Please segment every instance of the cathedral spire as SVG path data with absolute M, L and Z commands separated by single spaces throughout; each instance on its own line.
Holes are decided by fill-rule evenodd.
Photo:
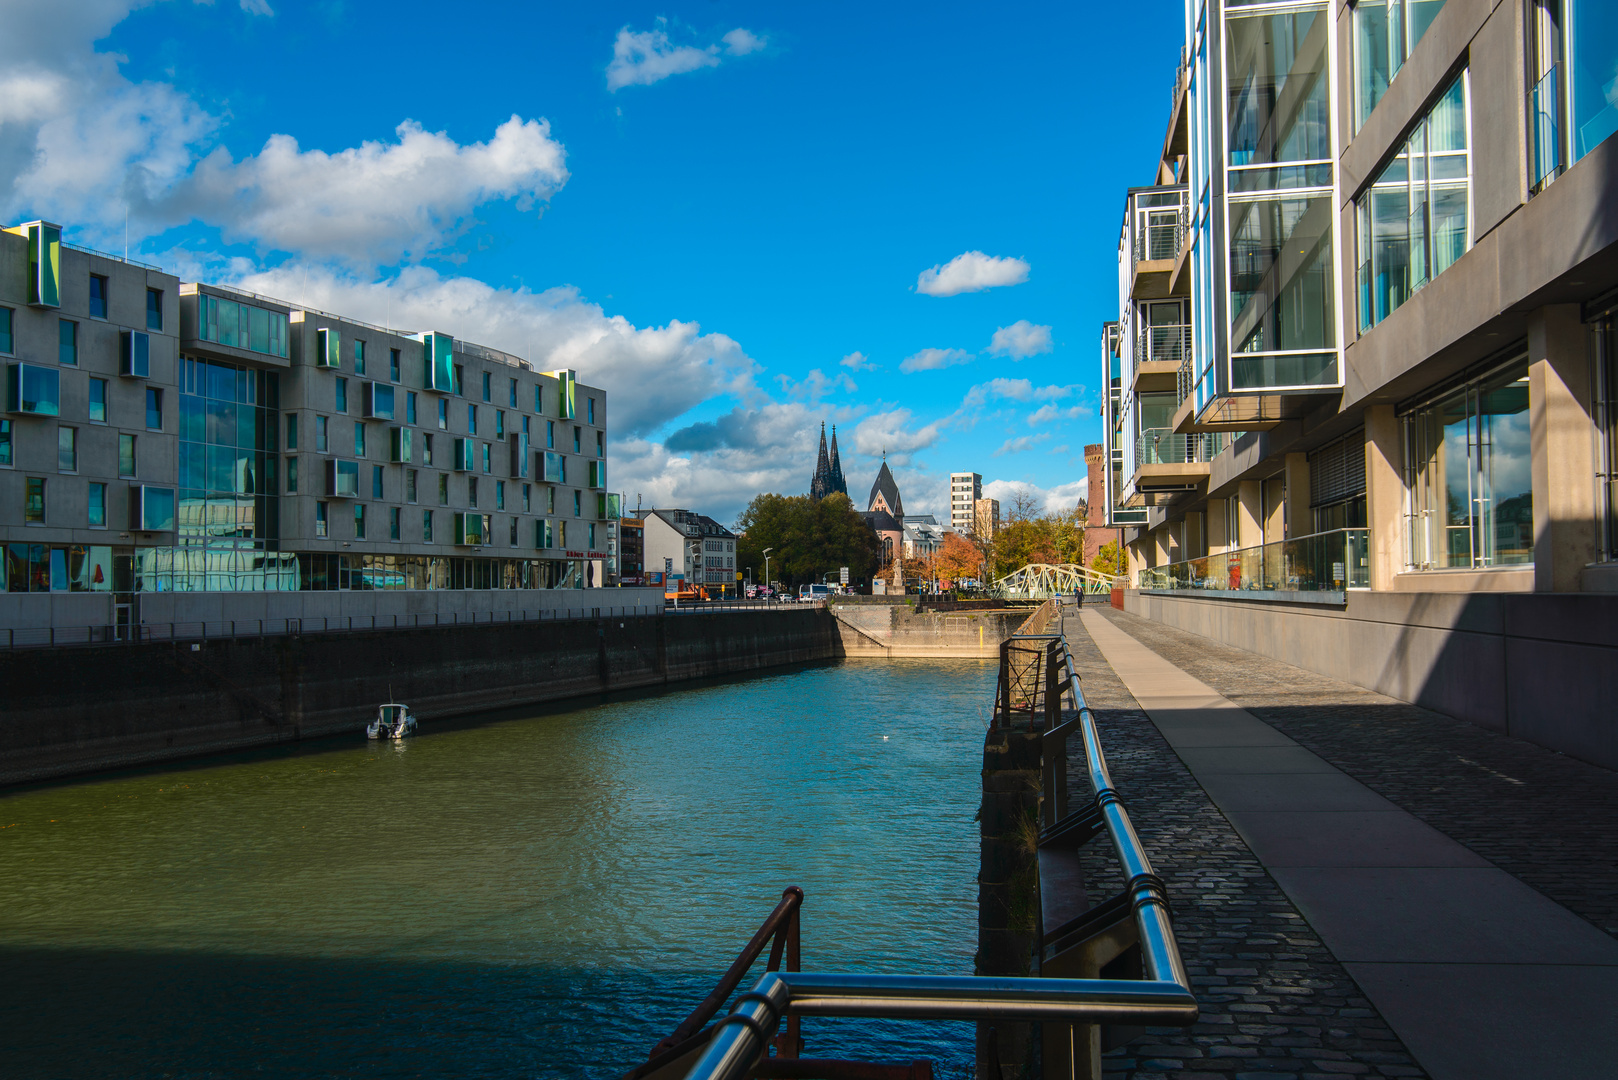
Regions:
M 847 495 L 847 486 L 841 465 L 837 442 L 835 425 L 833 425 L 830 447 L 830 491 Z
M 817 464 L 812 479 L 809 494 L 812 500 L 818 500 L 831 493 L 831 468 L 828 453 L 825 425 L 822 421 Z

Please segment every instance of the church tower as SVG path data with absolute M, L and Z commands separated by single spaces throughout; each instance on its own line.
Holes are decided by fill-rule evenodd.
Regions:
M 831 480 L 832 474 L 826 439 L 825 426 L 823 421 L 821 429 L 817 464 L 810 485 L 809 495 L 812 500 L 818 501 L 832 492 Z
M 835 426 L 832 429 L 832 435 L 830 447 L 830 492 L 836 492 L 847 495 L 847 485 L 840 462 Z

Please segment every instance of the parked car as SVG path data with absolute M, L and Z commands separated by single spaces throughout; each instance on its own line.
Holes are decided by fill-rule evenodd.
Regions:
M 803 602 L 811 602 L 825 599 L 832 595 L 835 587 L 825 584 L 806 584 L 800 587 L 798 599 Z

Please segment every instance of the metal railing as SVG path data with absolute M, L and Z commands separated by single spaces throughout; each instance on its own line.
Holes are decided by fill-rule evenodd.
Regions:
M 1097 593 L 1111 592 L 1114 582 L 1113 575 L 1077 564 L 1031 564 L 994 581 L 988 591 L 995 597 L 1006 600 L 1046 600 L 1060 596 L 1071 596 L 1078 592 Z
M 539 622 L 678 615 L 689 616 L 738 611 L 777 610 L 804 610 L 808 605 L 741 601 L 700 603 L 678 607 L 653 605 L 597 606 L 559 609 L 303 618 L 190 621 L 31 628 L 0 628 L 0 650 L 58 647 L 118 645 L 142 642 L 182 642 L 417 629 L 445 626 L 514 625 Z
M 66 249 L 95 256 L 157 272 L 165 272 L 162 267 L 124 256 L 117 255 L 75 243 L 64 242 L 60 245 Z
M 1328 602 L 1340 602 L 1346 589 L 1370 588 L 1369 529 L 1362 528 L 1334 530 L 1206 556 L 1139 571 L 1138 588 L 1144 591 L 1186 591 L 1238 594 L 1246 598 L 1264 598 L 1265 593 L 1318 594 L 1315 598 Z
M 1135 465 L 1199 463 L 1210 462 L 1229 445 L 1229 433 L 1179 434 L 1168 428 L 1149 428 L 1143 430 L 1138 440 L 1135 461 Z
M 1179 365 L 1190 356 L 1192 342 L 1190 325 L 1181 324 L 1144 327 L 1137 333 L 1135 347 L 1136 364 L 1148 362 L 1168 362 Z
M 774 1059 L 762 1058 L 784 1018 L 814 1015 L 974 1021 L 1029 1021 L 1060 1025 L 1119 1025 L 1187 1026 L 1196 1022 L 1199 1009 L 1174 937 L 1164 884 L 1154 871 L 1108 772 L 1093 714 L 1083 698 L 1072 657 L 1062 634 L 1013 637 L 1045 658 L 1033 681 L 1044 689 L 1024 711 L 1031 727 L 1042 722 L 1048 739 L 1076 730 L 1082 736 L 1094 798 L 1088 807 L 1063 816 L 1045 834 L 1080 826 L 1108 834 L 1127 885 L 1108 909 L 1117 913 L 1108 929 L 1127 926 L 1138 942 L 1144 979 L 841 974 L 770 971 L 737 999 L 730 1013 L 715 1025 L 706 1050 L 687 1074 L 687 1080 L 741 1080 L 745 1077 L 771 1075 L 759 1068 Z M 1092 1076 L 1093 1062 L 1054 1063 L 1047 1048 L 1045 1075 Z M 1054 619 L 1055 601 L 1045 606 L 1045 621 Z M 1002 717 L 1010 725 L 1017 714 L 1009 709 Z M 1080 929 L 1063 927 L 1069 938 Z

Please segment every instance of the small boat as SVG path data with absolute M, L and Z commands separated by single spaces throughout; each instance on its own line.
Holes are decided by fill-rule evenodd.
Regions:
M 395 703 L 379 705 L 376 718 L 368 725 L 366 732 L 368 739 L 389 739 L 398 740 L 416 733 L 418 723 L 407 705 Z

